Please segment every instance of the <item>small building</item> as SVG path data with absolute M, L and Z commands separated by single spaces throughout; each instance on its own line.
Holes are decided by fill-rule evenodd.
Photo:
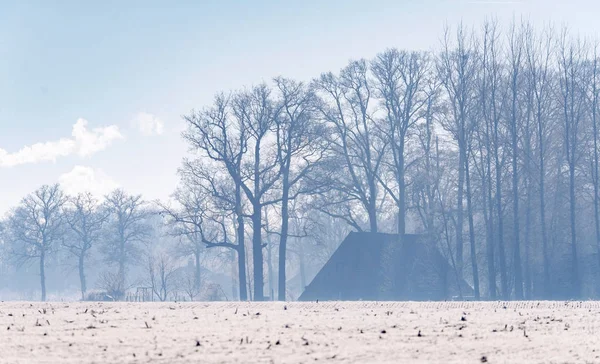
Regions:
M 307 287 L 299 298 L 300 301 L 329 300 L 367 300 L 374 301 L 409 300 L 413 301 L 444 300 L 454 297 L 469 297 L 473 295 L 473 289 L 464 280 L 459 278 L 452 266 L 439 250 L 422 235 L 407 234 L 403 235 L 365 232 L 351 232 Z

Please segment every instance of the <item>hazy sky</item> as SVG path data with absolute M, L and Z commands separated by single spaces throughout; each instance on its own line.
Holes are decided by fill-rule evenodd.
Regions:
M 600 35 L 600 5 L 595 1 L 552 1 L 402 0 L 204 1 L 75 1 L 62 0 L 54 1 L 0 0 L 0 213 L 7 211 L 25 195 L 45 183 L 61 182 L 70 193 L 89 189 L 100 195 L 117 186 L 151 199 L 168 197 L 177 184 L 176 171 L 188 149 L 179 136 L 183 128 L 181 115 L 209 104 L 216 92 L 255 84 L 279 75 L 307 80 L 324 71 L 338 71 L 350 58 L 371 57 L 388 47 L 428 50 L 437 47 L 444 23 L 479 24 L 486 16 L 495 15 L 501 20 L 524 15 L 539 24 L 550 21 L 558 25 L 567 24 L 575 31 L 588 35 Z

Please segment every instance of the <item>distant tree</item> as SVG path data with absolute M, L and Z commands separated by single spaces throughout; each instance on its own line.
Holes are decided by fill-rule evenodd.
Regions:
M 200 112 L 193 112 L 189 115 L 184 117 L 189 129 L 183 134 L 183 138 L 187 141 L 192 149 L 209 158 L 214 164 L 205 165 L 203 158 L 196 161 L 184 161 L 184 167 L 180 170 L 184 177 L 191 185 L 202 186 L 210 186 L 215 195 L 227 203 L 232 203 L 236 224 L 236 237 L 237 243 L 235 249 L 238 254 L 238 265 L 240 300 L 247 300 L 246 263 L 244 207 L 242 184 L 242 160 L 248 149 L 248 138 L 245 124 L 240 119 L 231 117 L 231 98 L 219 93 L 215 98 L 213 105 Z M 233 193 L 224 192 L 217 184 L 213 183 L 217 168 L 230 178 L 234 184 Z
M 264 265 L 263 250 L 264 246 L 262 239 L 263 208 L 276 202 L 269 198 L 269 194 L 279 180 L 281 173 L 278 156 L 276 152 L 276 143 L 272 140 L 275 127 L 275 105 L 271 94 L 271 90 L 267 85 L 263 84 L 253 88 L 249 91 L 238 94 L 234 100 L 233 107 L 233 112 L 236 117 L 245 127 L 248 137 L 248 146 L 251 152 L 246 155 L 246 159 L 242 166 L 242 180 L 241 187 L 252 208 L 250 219 L 252 223 L 252 256 L 254 295 L 254 300 L 259 301 L 264 300 Z
M 63 239 L 62 245 L 73 255 L 77 258 L 77 263 L 81 288 L 82 299 L 85 299 L 87 288 L 85 270 L 85 263 L 93 246 L 103 239 L 103 231 L 104 225 L 108 218 L 108 212 L 100 208 L 99 202 L 91 193 L 87 192 L 68 199 L 65 210 L 64 215 L 71 234 L 67 234 L 66 239 Z
M 244 196 L 251 208 L 249 216 L 252 224 L 252 262 L 255 300 L 263 300 L 264 290 L 262 227 L 263 207 L 277 202 L 269 199 L 269 194 L 277 183 L 281 174 L 275 146 L 275 106 L 271 96 L 271 91 L 267 85 L 263 84 L 246 91 L 236 93 L 233 97 L 229 98 L 222 95 L 217 96 L 213 107 L 200 112 L 195 112 L 185 117 L 189 129 L 183 135 L 194 150 L 199 152 L 206 158 L 205 165 L 215 165 L 214 174 L 225 173 L 232 179 L 235 185 L 234 200 L 236 215 L 238 247 L 243 250 L 244 228 L 244 219 L 247 215 L 243 211 Z M 245 294 L 240 297 L 245 299 Z
M 581 146 L 582 142 L 581 133 L 587 108 L 585 89 L 583 82 L 586 76 L 584 68 L 585 52 L 586 45 L 580 39 L 570 40 L 566 29 L 561 36 L 558 52 L 558 61 L 560 89 L 559 103 L 563 113 L 563 132 L 565 153 L 568 170 L 570 233 L 571 261 L 571 283 L 573 291 L 573 297 L 579 297 L 581 293 L 581 283 L 579 269 L 577 231 L 577 216 L 576 175 L 581 155 Z
M 519 136 L 523 129 L 523 111 L 526 107 L 526 101 L 523 97 L 524 49 L 524 30 L 519 28 L 513 22 L 508 37 L 508 95 L 509 101 L 508 121 L 510 138 L 512 190 L 513 210 L 513 261 L 515 297 L 518 301 L 523 299 L 523 274 L 522 274 L 520 226 L 519 201 L 521 197 L 519 194 L 520 172 L 521 146 L 519 142 Z
M 378 130 L 373 113 L 374 86 L 369 78 L 369 68 L 365 59 L 352 62 L 341 71 L 339 76 L 330 73 L 324 73 L 314 81 L 314 86 L 321 101 L 318 105 L 321 118 L 328 128 L 326 135 L 332 156 L 329 163 L 330 171 L 327 182 L 331 190 L 331 201 L 325 201 L 320 211 L 331 213 L 359 229 L 361 224 L 356 217 L 358 213 L 349 208 L 346 213 L 340 214 L 335 205 L 348 205 L 355 201 L 367 217 L 370 232 L 378 232 L 378 211 L 382 198 L 379 184 L 383 162 L 387 148 L 387 140 Z
M 461 24 L 456 31 L 455 42 L 453 42 L 449 29 L 446 29 L 443 44 L 443 49 L 437 60 L 437 73 L 444 90 L 450 112 L 448 119 L 443 120 L 442 125 L 452 136 L 458 148 L 458 175 L 456 217 L 456 263 L 459 276 L 463 275 L 464 259 L 463 255 L 464 247 L 463 233 L 464 225 L 464 211 L 465 179 L 469 161 L 469 140 L 474 104 L 476 97 L 475 89 L 477 80 L 478 57 L 475 51 L 474 37 L 467 32 Z M 472 260 L 475 295 L 479 298 L 479 290 L 477 262 Z M 474 243 L 470 246 L 474 249 Z
M 198 286 L 196 282 L 195 273 L 189 270 L 185 270 L 177 276 L 177 280 L 176 284 L 179 290 L 183 292 L 190 301 L 194 301 L 200 294 L 202 289 L 202 285 Z
M 8 232 L 7 221 L 0 219 L 0 273 L 5 272 L 6 266 L 7 257 L 8 237 Z M 4 277 L 0 277 L 1 280 Z
M 150 233 L 150 227 L 146 220 L 149 217 L 150 213 L 141 195 L 130 195 L 121 189 L 118 189 L 107 195 L 103 207 L 108 213 L 108 219 L 106 223 L 106 239 L 103 246 L 107 262 L 117 265 L 117 276 L 120 280 L 119 286 L 125 287 L 127 280 L 126 274 L 128 264 L 140 258 L 140 250 L 138 245 L 147 239 Z
M 46 301 L 46 262 L 48 258 L 58 247 L 64 232 L 64 220 L 62 211 L 66 198 L 58 185 L 45 185 L 21 200 L 20 204 L 12 212 L 8 221 L 8 228 L 13 247 L 12 253 L 21 264 L 33 260 L 39 260 L 39 269 L 42 301 Z
M 146 261 L 147 279 L 154 295 L 162 302 L 166 301 L 171 293 L 177 288 L 176 274 L 178 268 L 171 256 L 163 252 L 158 254 L 149 254 Z
M 276 119 L 278 160 L 280 164 L 281 176 L 281 227 L 279 235 L 279 256 L 278 299 L 282 301 L 286 300 L 286 262 L 287 244 L 289 233 L 289 203 L 302 194 L 315 193 L 319 187 L 311 183 L 306 183 L 307 177 L 324 159 L 325 148 L 324 137 L 325 129 L 318 121 L 316 117 L 316 96 L 312 90 L 303 83 L 283 78 L 275 78 L 276 88 L 279 94 Z
M 127 284 L 118 273 L 112 272 L 107 270 L 100 273 L 98 278 L 97 287 L 103 291 L 108 297 L 110 299 L 114 301 L 123 299 L 125 296 L 125 292 L 133 286 Z
M 593 188 L 594 221 L 596 242 L 598 259 L 599 259 L 598 268 L 600 271 L 600 184 L 599 137 L 599 119 L 600 93 L 600 63 L 599 44 L 596 42 L 593 47 L 593 52 L 590 67 L 590 74 L 589 81 L 587 85 L 586 94 L 589 105 L 592 130 L 592 148 L 593 148 L 591 164 L 591 171 L 590 175 Z
M 179 242 L 176 251 L 183 257 L 193 256 L 194 260 L 194 279 L 196 288 L 201 287 L 201 259 L 206 250 L 206 244 L 201 233 L 207 201 L 210 197 L 197 188 L 184 186 L 177 189 L 173 195 L 173 199 L 177 202 L 177 207 L 173 208 L 166 204 L 159 202 L 160 214 L 166 217 L 166 222 L 169 226 L 169 234 L 178 238 Z
M 235 214 L 235 202 L 231 200 L 230 188 L 225 181 L 216 182 L 208 175 L 200 176 L 199 166 L 186 163 L 182 175 L 183 183 L 172 196 L 176 203 L 175 207 L 159 202 L 161 213 L 166 219 L 166 223 L 170 226 L 170 234 L 180 239 L 177 250 L 185 256 L 193 256 L 195 261 L 194 268 L 194 277 L 196 289 L 200 289 L 202 285 L 201 272 L 201 260 L 207 248 L 228 248 L 238 253 L 238 276 L 240 284 L 240 295 L 246 291 L 246 281 L 245 258 L 245 249 L 240 249 L 239 245 L 231 241 L 227 222 L 231 221 Z M 195 183 L 207 183 L 208 180 L 212 181 L 210 187 L 205 185 L 201 186 Z M 194 173 L 193 178 L 188 174 Z
M 402 51 L 391 49 L 377 55 L 375 60 L 371 62 L 371 68 L 376 81 L 374 88 L 378 91 L 385 114 L 383 124 L 380 128 L 387 138 L 390 152 L 393 158 L 390 168 L 395 184 L 392 189 L 387 183 L 382 183 L 398 208 L 398 234 L 404 234 L 406 230 L 407 195 L 406 190 L 407 146 L 408 140 L 418 120 L 422 118 L 427 102 L 427 96 L 425 88 L 430 71 L 431 63 L 429 55 L 425 53 Z
M 546 200 L 547 188 L 547 161 L 550 151 L 548 147 L 549 136 L 553 123 L 554 103 L 554 72 L 552 68 L 554 45 L 553 33 L 551 29 L 547 29 L 541 34 L 537 34 L 530 25 L 526 35 L 525 48 L 528 82 L 533 94 L 532 116 L 535 132 L 534 131 L 535 143 L 531 146 L 535 149 L 531 152 L 536 158 L 539 201 L 539 227 L 542 250 L 542 264 L 543 280 L 542 297 L 549 298 L 552 291 L 550 275 L 550 251 L 547 226 L 547 204 Z
M 437 195 L 440 182 L 443 173 L 437 169 L 437 164 L 436 145 L 438 138 L 437 134 L 434 129 L 436 118 L 442 117 L 441 106 L 439 101 L 441 92 L 439 82 L 434 78 L 430 78 L 424 87 L 425 91 L 425 105 L 423 109 L 423 120 L 415 127 L 419 145 L 422 154 L 417 155 L 417 163 L 415 163 L 415 172 L 412 177 L 413 179 L 413 204 L 419 216 L 425 231 L 432 239 L 438 239 L 436 223 L 436 216 L 439 210 L 438 206 Z

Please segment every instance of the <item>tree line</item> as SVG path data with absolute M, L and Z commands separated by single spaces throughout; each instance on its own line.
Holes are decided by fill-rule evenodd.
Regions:
M 148 219 L 155 219 L 166 227 L 166 234 L 184 242 L 197 270 L 195 280 L 200 281 L 200 256 L 211 250 L 230 253 L 241 300 L 287 299 L 290 257 L 311 242 L 318 244 L 332 238 L 326 234 L 337 229 L 421 234 L 447 258 L 457 278 L 464 278 L 472 285 L 475 299 L 542 299 L 598 297 L 600 278 L 600 205 L 598 146 L 599 56 L 597 43 L 551 27 L 537 28 L 526 22 L 516 22 L 504 27 L 492 19 L 472 30 L 462 25 L 444 30 L 440 50 L 430 52 L 389 49 L 368 60 L 354 60 L 337 73 L 327 72 L 306 83 L 283 77 L 256 86 L 217 94 L 211 104 L 183 116 L 188 129 L 181 135 L 191 150 L 179 169 L 180 183 L 170 200 L 147 203 L 118 189 L 100 202 L 88 194 L 67 198 L 57 186 L 45 186 L 25 198 L 2 223 L 4 246 L 11 246 L 11 256 L 39 262 L 43 300 L 45 296 L 44 269 L 46 256 L 59 245 L 80 261 L 81 288 L 85 292 L 85 259 L 92 245 L 102 245 L 104 258 L 114 269 L 113 281 L 125 286 L 127 269 L 142 241 L 148 238 Z

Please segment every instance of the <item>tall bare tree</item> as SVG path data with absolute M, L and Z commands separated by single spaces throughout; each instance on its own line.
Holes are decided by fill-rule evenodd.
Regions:
M 513 263 L 514 277 L 515 297 L 518 301 L 523 299 L 523 283 L 520 242 L 520 221 L 521 217 L 519 214 L 519 150 L 520 148 L 518 136 L 520 132 L 521 119 L 522 79 L 524 35 L 522 30 L 517 29 L 517 25 L 513 22 L 508 37 L 508 59 L 509 97 L 510 101 L 509 122 L 511 152 L 513 207 Z
M 79 275 L 82 299 L 85 299 L 87 288 L 85 269 L 86 261 L 93 246 L 99 242 L 103 236 L 103 227 L 108 218 L 108 214 L 106 210 L 102 210 L 98 200 L 91 193 L 87 192 L 68 199 L 64 215 L 66 221 L 71 233 L 72 238 L 63 239 L 63 246 L 73 255 L 77 258 L 77 263 Z
M 168 218 L 168 222 L 172 227 L 172 234 L 183 239 L 182 246 L 184 253 L 193 255 L 195 260 L 195 272 L 194 277 L 196 289 L 200 289 L 201 283 L 201 268 L 200 259 L 206 248 L 215 248 L 219 247 L 231 249 L 238 254 L 238 277 L 241 300 L 246 300 L 246 256 L 244 244 L 240 246 L 237 238 L 237 244 L 231 241 L 227 232 L 228 228 L 224 220 L 235 216 L 236 207 L 235 196 L 232 196 L 232 188 L 224 181 L 217 180 L 211 175 L 204 173 L 200 166 L 187 162 L 181 170 L 184 183 L 173 196 L 178 206 L 173 208 L 165 204 L 160 203 L 161 213 Z M 210 233 L 206 230 L 214 229 L 217 224 L 221 234 Z
M 448 120 L 444 120 L 443 127 L 450 132 L 458 147 L 458 176 L 456 218 L 456 261 L 458 272 L 462 277 L 464 262 L 463 255 L 464 247 L 463 232 L 464 208 L 463 204 L 465 172 L 465 166 L 468 161 L 468 145 L 467 141 L 470 112 L 474 98 L 473 92 L 476 84 L 477 55 L 473 37 L 469 36 L 464 26 L 460 25 L 456 31 L 456 44 L 453 44 L 449 29 L 446 29 L 443 44 L 443 49 L 437 60 L 437 73 L 446 92 L 450 111 L 450 116 Z
M 14 245 L 13 253 L 21 264 L 33 260 L 38 260 L 39 264 L 41 295 L 41 300 L 45 301 L 47 296 L 46 287 L 46 262 L 48 258 L 58 247 L 64 233 L 64 220 L 62 210 L 66 199 L 59 185 L 45 185 L 22 199 L 17 208 L 12 211 L 8 221 L 8 226 L 10 237 Z
M 551 124 L 550 118 L 553 113 L 553 98 L 554 84 L 552 74 L 552 55 L 554 44 L 552 29 L 546 29 L 543 33 L 538 35 L 530 26 L 527 31 L 525 52 L 530 87 L 533 91 L 533 118 L 535 126 L 535 135 L 537 143 L 537 158 L 539 174 L 538 184 L 539 188 L 539 228 L 542 247 L 543 273 L 543 287 L 544 297 L 548 298 L 551 292 L 550 273 L 550 256 L 546 223 L 546 155 L 548 151 L 547 144 L 548 134 Z
M 244 125 L 248 136 L 247 142 L 250 152 L 245 155 L 245 159 L 242 165 L 241 187 L 252 208 L 251 218 L 252 226 L 252 252 L 254 295 L 254 300 L 259 301 L 264 300 L 264 266 L 262 234 L 263 208 L 274 203 L 269 194 L 274 186 L 278 182 L 281 175 L 278 156 L 276 152 L 276 142 L 272 141 L 275 128 L 276 106 L 272 97 L 270 88 L 266 84 L 262 84 L 242 93 L 237 94 L 233 103 L 233 113 L 240 123 Z
M 127 269 L 129 263 L 136 262 L 140 257 L 139 244 L 143 242 L 148 238 L 150 231 L 150 227 L 145 220 L 149 217 L 150 213 L 141 195 L 133 195 L 127 194 L 123 189 L 117 189 L 106 196 L 104 203 L 104 207 L 108 213 L 108 218 L 106 226 L 108 234 L 105 241 L 104 250 L 107 262 L 117 265 L 117 276 L 120 281 L 119 286 L 126 287 L 127 277 Z M 121 292 L 118 294 L 123 294 L 126 292 Z
M 278 160 L 280 164 L 281 174 L 281 225 L 279 241 L 278 300 L 286 300 L 286 272 L 287 242 L 289 234 L 289 203 L 304 193 L 314 193 L 319 187 L 305 181 L 307 176 L 324 159 L 325 147 L 323 140 L 324 128 L 317 122 L 316 113 L 317 102 L 315 93 L 303 83 L 279 77 L 274 80 L 279 94 L 276 118 Z
M 571 39 L 565 29 L 561 36 L 559 48 L 558 61 L 560 92 L 559 102 L 563 112 L 564 138 L 564 146 L 566 154 L 566 161 L 568 166 L 569 184 L 570 237 L 571 255 L 571 281 L 574 297 L 578 297 L 581 293 L 581 283 L 579 273 L 577 230 L 577 220 L 576 213 L 577 209 L 576 194 L 576 176 L 580 154 L 580 131 L 586 110 L 586 106 L 583 82 L 585 75 L 584 67 L 585 51 L 586 45 L 579 39 Z
M 212 108 L 185 117 L 188 124 L 188 131 L 183 135 L 193 148 L 200 151 L 213 162 L 235 182 L 235 207 L 237 222 L 238 247 L 244 246 L 244 219 L 247 215 L 243 210 L 243 198 L 247 198 L 252 210 L 250 217 L 253 228 L 252 243 L 254 296 L 254 300 L 262 300 L 264 295 L 262 227 L 262 210 L 264 206 L 275 202 L 268 199 L 268 194 L 280 177 L 280 172 L 277 154 L 272 151 L 273 142 L 270 137 L 273 133 L 275 125 L 275 107 L 267 85 L 260 85 L 251 90 L 237 93 L 231 98 L 218 95 Z M 241 299 L 246 299 L 244 294 Z
M 406 145 L 411 132 L 418 120 L 423 117 L 423 110 L 428 102 L 425 88 L 430 71 L 431 64 L 429 54 L 417 52 L 400 51 L 396 49 L 391 49 L 377 55 L 375 59 L 371 64 L 371 69 L 376 80 L 375 85 L 386 113 L 384 125 L 380 127 L 388 140 L 389 149 L 393 158 L 391 168 L 397 187 L 397 192 L 388 187 L 386 183 L 381 183 L 398 206 L 398 234 L 404 234 L 406 230 L 406 160 L 407 156 Z
M 499 262 L 501 295 L 504 299 L 508 299 L 510 295 L 509 290 L 504 231 L 504 209 L 502 191 L 504 166 L 503 155 L 507 146 L 503 143 L 504 137 L 502 118 L 502 113 L 506 100 L 506 80 L 502 55 L 502 45 L 500 41 L 500 30 L 496 21 L 486 21 L 483 26 L 482 66 L 483 70 L 481 103 L 482 101 L 483 115 L 487 125 L 486 140 L 488 151 L 493 162 L 489 168 L 489 187 L 494 182 L 495 189 L 493 199 L 489 201 L 494 207 L 490 209 L 495 211 L 496 225 L 494 229 L 495 235 L 495 248 L 498 253 Z M 495 174 L 492 180 L 492 170 Z
M 600 164 L 599 159 L 599 131 L 598 118 L 600 95 L 600 62 L 598 50 L 599 44 L 594 42 L 592 58 L 590 64 L 590 75 L 588 85 L 586 89 L 586 93 L 589 105 L 592 130 L 592 149 L 593 147 L 591 166 L 591 179 L 593 187 L 594 223 L 595 227 L 596 243 L 598 251 L 598 258 L 600 259 L 600 181 L 599 168 Z M 600 268 L 600 260 L 599 261 L 599 270 Z
M 335 171 L 329 175 L 334 202 L 330 205 L 345 204 L 350 201 L 357 201 L 366 214 L 370 231 L 378 233 L 378 208 L 382 198 L 379 186 L 380 175 L 382 171 L 382 164 L 388 142 L 378 130 L 373 115 L 373 86 L 368 76 L 369 70 L 366 60 L 352 61 L 337 77 L 331 73 L 322 74 L 314 83 L 320 97 L 319 110 L 324 121 L 328 126 L 328 142 L 335 161 L 330 165 Z M 343 217 L 354 226 L 360 228 L 360 223 L 353 212 L 349 211 Z M 327 213 L 333 213 L 328 209 L 322 209 Z M 342 165 L 344 170 L 338 170 Z

